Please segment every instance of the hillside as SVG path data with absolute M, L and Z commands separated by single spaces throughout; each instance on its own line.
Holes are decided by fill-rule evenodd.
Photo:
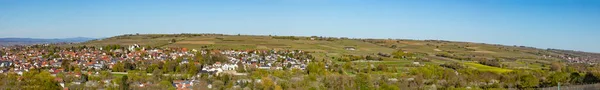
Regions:
M 179 47 L 193 49 L 230 49 L 247 50 L 251 49 L 268 50 L 272 49 L 283 50 L 302 50 L 312 52 L 312 55 L 318 60 L 329 60 L 339 63 L 343 63 L 342 59 L 348 57 L 361 57 L 360 60 L 367 59 L 362 57 L 379 57 L 382 61 L 366 62 L 361 63 L 384 64 L 391 66 L 396 66 L 403 67 L 416 61 L 433 64 L 442 64 L 452 62 L 464 63 L 468 66 L 474 68 L 478 68 L 478 64 L 482 64 L 494 67 L 500 69 L 549 69 L 549 65 L 553 62 L 595 63 L 598 59 L 587 59 L 584 62 L 579 59 L 567 59 L 566 56 L 579 57 L 596 57 L 599 55 L 592 53 L 574 53 L 563 50 L 547 49 L 549 50 L 520 46 L 509 46 L 479 43 L 430 40 L 370 39 L 354 39 L 342 38 L 320 37 L 314 36 L 310 37 L 290 36 L 267 36 L 245 35 L 201 34 L 147 34 L 143 35 L 123 35 L 99 40 L 95 40 L 68 46 L 100 46 L 117 44 L 125 46 L 136 44 L 152 47 Z M 410 53 L 412 58 L 395 58 L 387 56 L 399 50 Z

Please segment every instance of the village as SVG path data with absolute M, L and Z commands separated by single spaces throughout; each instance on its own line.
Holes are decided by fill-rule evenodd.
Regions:
M 88 80 L 87 77 L 97 76 L 101 76 L 107 73 L 113 74 L 132 74 L 128 71 L 143 71 L 141 73 L 149 76 L 158 72 L 162 75 L 167 76 L 178 76 L 182 78 L 172 80 L 170 83 L 179 90 L 189 90 L 194 86 L 198 86 L 200 81 L 196 79 L 204 75 L 213 76 L 217 76 L 225 74 L 240 76 L 247 75 L 249 70 L 254 70 L 258 69 L 267 70 L 272 70 L 293 69 L 304 70 L 311 60 L 311 56 L 307 52 L 296 50 L 201 50 L 182 48 L 157 48 L 143 47 L 136 44 L 125 47 L 116 45 L 101 47 L 75 47 L 65 48 L 53 47 L 47 44 L 42 45 L 2 47 L 0 51 L 0 73 L 5 74 L 15 74 L 22 75 L 33 70 L 43 70 L 48 72 L 55 77 L 55 81 L 60 83 L 61 87 L 66 88 L 70 86 L 98 87 L 102 90 L 102 86 L 107 87 L 119 85 L 114 81 L 115 77 L 108 76 L 97 80 Z M 141 88 L 149 86 L 157 86 L 159 82 L 151 82 L 147 81 L 131 81 L 132 86 L 136 86 Z M 177 68 L 170 71 L 172 68 L 167 67 L 170 62 L 176 62 L 175 67 Z M 182 72 L 184 66 L 186 66 L 186 72 L 193 72 L 193 74 L 187 73 L 178 73 L 178 71 Z M 161 70 L 155 65 L 163 65 Z M 221 57 L 222 60 L 216 60 L 215 57 Z M 210 89 L 210 84 L 206 85 Z M 203 58 L 205 60 L 197 60 Z

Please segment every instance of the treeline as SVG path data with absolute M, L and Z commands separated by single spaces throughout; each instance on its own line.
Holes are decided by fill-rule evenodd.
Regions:
M 270 36 L 274 39 L 282 39 L 295 40 L 300 40 L 300 38 L 293 36 Z
M 41 70 L 32 70 L 28 72 L 24 72 L 21 76 L 16 73 L 8 73 L 0 74 L 0 89 L 7 90 L 22 90 L 20 89 L 27 90 L 45 89 L 48 90 L 59 90 L 62 88 L 54 78 L 49 72 Z
M 147 73 L 159 72 L 164 73 L 182 73 L 194 75 L 197 74 L 200 68 L 204 67 L 203 65 L 207 64 L 211 64 L 217 62 L 227 63 L 229 59 L 225 56 L 220 54 L 209 54 L 203 55 L 199 53 L 194 57 L 190 57 L 178 58 L 174 60 L 158 61 L 151 62 L 139 61 L 134 62 L 129 60 L 121 62 L 119 62 L 113 65 L 112 71 L 115 72 L 127 72 L 131 70 L 139 70 L 144 71 Z
M 333 57 L 331 57 L 335 60 L 344 62 L 348 62 L 360 60 L 371 60 L 382 61 L 383 59 L 383 58 L 378 56 L 372 55 L 361 56 L 353 55 L 343 55 L 337 58 Z

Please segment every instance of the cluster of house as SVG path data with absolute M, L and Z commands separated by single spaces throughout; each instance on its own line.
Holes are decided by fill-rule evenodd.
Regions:
M 304 70 L 307 65 L 311 60 L 308 57 L 306 52 L 301 51 L 297 50 L 289 51 L 265 50 L 223 50 L 217 52 L 227 56 L 228 60 L 227 62 L 217 62 L 211 65 L 208 65 L 201 69 L 203 73 L 219 74 L 226 71 L 235 71 L 239 68 L 243 68 L 245 71 L 249 68 L 276 70 L 280 70 L 285 68 L 288 69 L 299 69 Z
M 252 68 L 259 69 L 300 69 L 304 70 L 307 65 L 311 60 L 306 51 L 288 50 L 283 51 L 273 50 L 204 50 L 200 51 L 196 50 L 189 50 L 185 48 L 156 48 L 152 49 L 141 47 L 138 45 L 132 45 L 128 47 L 116 49 L 107 49 L 90 47 L 68 48 L 55 48 L 47 46 L 38 46 L 24 46 L 2 47 L 0 50 L 0 73 L 16 73 L 21 75 L 26 72 L 32 69 L 43 69 L 47 70 L 53 75 L 60 73 L 65 73 L 71 75 L 79 76 L 83 73 L 68 72 L 64 66 L 76 66 L 84 71 L 92 71 L 111 70 L 116 63 L 123 62 L 141 62 L 173 60 L 184 57 L 188 58 L 193 57 L 199 52 L 203 54 L 212 53 L 219 53 L 227 57 L 227 62 L 218 62 L 204 65 L 200 72 L 218 75 L 222 73 L 228 73 L 236 75 L 246 75 L 243 73 L 237 73 L 236 70 L 241 68 L 245 70 Z M 194 85 L 195 80 L 184 80 L 182 81 L 173 81 L 173 85 L 178 88 L 189 88 Z M 90 75 L 98 75 L 98 72 L 90 72 L 86 72 Z M 186 58 L 180 63 L 188 63 Z M 145 83 L 139 83 L 140 87 L 144 87 Z M 57 78 L 57 81 L 63 81 L 62 78 Z M 78 84 L 76 80 L 71 84 Z M 85 83 L 88 84 L 95 84 L 93 83 Z M 109 80 L 104 82 L 111 82 Z
M 599 59 L 592 57 L 589 56 L 585 57 L 575 56 L 565 55 L 551 56 L 553 55 L 543 55 L 544 57 L 549 58 L 554 57 L 563 59 L 570 63 L 579 63 L 588 64 L 592 65 L 597 64 L 598 60 L 600 60 L 600 59 Z
M 98 72 L 92 73 L 92 71 L 99 71 L 112 69 L 114 65 L 120 62 L 131 62 L 157 60 L 161 61 L 168 60 L 173 60 L 182 57 L 192 57 L 196 55 L 192 51 L 185 48 L 166 48 L 148 49 L 141 47 L 138 45 L 133 45 L 125 48 L 106 50 L 102 48 L 91 48 L 87 47 L 83 48 L 55 48 L 47 46 L 34 45 L 30 46 L 22 46 L 2 47 L 0 50 L 0 73 L 15 73 L 20 75 L 33 69 L 44 69 L 51 73 L 54 77 L 59 73 L 63 73 L 72 76 L 80 77 L 82 74 L 91 75 L 98 75 Z M 74 66 L 78 67 L 83 71 L 91 71 L 87 73 L 73 72 L 67 72 L 63 66 Z M 57 77 L 56 80 L 60 85 L 64 87 L 65 83 L 63 79 Z M 89 81 L 85 82 L 86 86 L 93 86 L 99 82 Z M 69 84 L 74 84 L 78 85 L 85 81 L 73 81 L 67 83 Z M 102 81 L 106 83 L 110 82 L 110 79 Z M 147 83 L 140 83 L 139 85 L 142 87 Z M 69 65 L 62 65 L 67 64 Z
M 140 48 L 136 44 L 127 49 L 104 50 L 101 48 L 90 48 L 68 49 L 58 49 L 36 48 L 30 46 L 14 47 L 3 47 L 0 51 L 2 51 L 0 59 L 0 67 L 5 67 L 7 68 L 0 71 L 1 72 L 5 72 L 9 71 L 14 72 L 25 72 L 30 69 L 43 68 L 48 68 L 57 69 L 61 68 L 62 64 L 70 64 L 70 66 L 77 66 L 85 70 L 100 70 L 109 69 L 113 67 L 116 63 L 121 62 L 131 62 L 153 60 L 170 60 L 175 59 L 179 57 L 190 57 L 195 55 L 185 48 L 176 48 L 154 49 L 147 49 L 143 48 L 139 50 L 133 50 L 133 48 Z

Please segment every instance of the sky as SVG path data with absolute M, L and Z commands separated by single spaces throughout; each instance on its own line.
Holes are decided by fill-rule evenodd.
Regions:
M 100 38 L 126 34 L 149 34 L 164 33 L 168 34 L 181 33 L 209 33 L 232 34 L 313 36 L 349 37 L 354 38 L 382 38 L 427 40 L 431 39 L 440 40 L 475 42 L 495 44 L 527 46 L 542 48 L 552 48 L 596 52 L 600 52 L 600 7 L 600 0 L 0 0 L 0 37 L 55 38 L 84 37 Z

